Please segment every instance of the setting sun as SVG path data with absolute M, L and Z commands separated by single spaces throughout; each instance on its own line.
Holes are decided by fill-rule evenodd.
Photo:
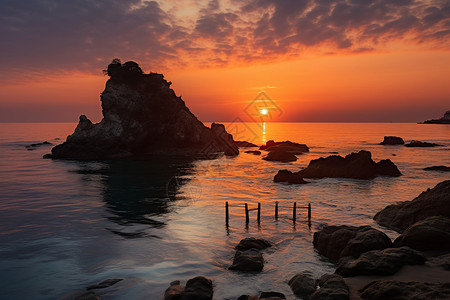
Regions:
M 262 109 L 260 109 L 260 115 L 263 116 L 269 115 L 268 114 L 268 109 L 264 108 Z

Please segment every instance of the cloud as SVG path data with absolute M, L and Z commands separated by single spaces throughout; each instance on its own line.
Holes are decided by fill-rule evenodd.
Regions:
M 256 0 L 213 0 L 209 1 L 191 0 L 170 1 L 124 0 L 84 0 L 72 1 L 0 0 L 0 47 L 2 51 L 2 64 L 1 77 L 13 72 L 30 72 L 66 70 L 96 71 L 103 68 L 114 57 L 143 61 L 151 68 L 174 68 L 188 66 L 220 66 L 232 63 L 244 64 L 299 56 L 306 49 L 313 48 L 324 53 L 355 53 L 381 49 L 389 42 L 402 40 L 406 43 L 428 45 L 432 47 L 450 48 L 450 3 L 446 0 L 427 1 L 423 0 Z

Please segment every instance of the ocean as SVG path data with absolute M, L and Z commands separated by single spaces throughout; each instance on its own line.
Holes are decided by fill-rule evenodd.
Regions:
M 197 161 L 180 157 L 176 159 L 160 157 L 144 161 L 127 160 L 117 161 L 79 161 L 42 159 L 42 155 L 50 152 L 52 146 L 43 145 L 29 151 L 26 145 L 46 141 L 55 145 L 62 142 L 75 128 L 75 123 L 0 123 L 0 281 L 1 299 L 65 299 L 88 286 L 109 278 L 125 279 L 110 288 L 95 291 L 104 299 L 161 299 L 170 282 L 178 279 L 183 283 L 200 274 L 214 281 L 214 299 L 234 299 L 243 294 L 257 295 L 262 291 L 276 291 L 284 293 L 288 299 L 296 299 L 286 282 L 298 272 L 308 270 L 317 276 L 334 271 L 334 265 L 315 251 L 312 244 L 312 234 L 325 224 L 370 225 L 384 231 L 393 239 L 398 234 L 379 226 L 372 220 L 373 215 L 388 204 L 412 199 L 425 190 L 449 178 L 449 173 L 421 170 L 425 167 L 450 164 L 450 126 L 402 123 L 224 123 L 237 140 L 246 140 L 259 145 L 271 139 L 277 141 L 288 140 L 309 145 L 311 151 L 299 156 L 296 162 L 286 163 L 265 161 L 259 156 L 241 152 L 239 156 Z M 295 171 L 307 166 L 310 160 L 335 154 L 344 155 L 364 149 L 370 151 L 374 160 L 391 159 L 403 174 L 399 177 L 378 177 L 372 180 L 336 179 L 329 178 L 312 180 L 308 185 L 275 184 L 272 179 L 280 168 Z M 227 270 L 233 259 L 235 245 L 244 237 L 264 238 L 275 244 L 264 253 L 265 267 L 260 274 L 245 274 Z M 432 148 L 414 148 L 378 145 L 386 135 L 401 136 L 405 141 L 418 140 L 438 143 L 444 146 Z M 312 227 L 308 226 L 306 210 L 299 208 L 296 224 L 292 219 L 292 208 L 294 201 L 300 207 L 312 203 Z M 250 211 L 250 224 L 245 224 L 243 203 L 254 209 L 261 202 L 261 223 L 256 222 L 256 211 Z M 226 228 L 224 204 L 228 201 L 230 205 L 230 222 Z M 279 220 L 274 219 L 274 203 L 279 202 Z

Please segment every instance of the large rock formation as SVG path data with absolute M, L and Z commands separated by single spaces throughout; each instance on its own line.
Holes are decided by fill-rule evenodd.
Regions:
M 356 258 L 363 253 L 372 250 L 379 250 L 392 247 L 392 243 L 389 237 L 382 232 L 369 226 L 363 226 L 359 227 L 342 225 L 340 226 L 325 226 L 319 231 L 314 233 L 313 238 L 313 244 L 319 253 L 333 260 L 337 260 L 342 257 L 349 256 Z
M 274 140 L 270 140 L 264 145 L 260 146 L 260 150 L 273 151 L 277 150 L 282 151 L 292 152 L 294 154 L 300 154 L 304 152 L 309 152 L 309 149 L 307 145 L 303 144 L 301 144 L 289 141 L 277 142 L 272 141 Z
M 144 74 L 136 62 L 128 62 L 121 64 L 119 60 L 115 60 L 108 66 L 107 73 L 110 77 L 101 96 L 103 118 L 100 123 L 93 124 L 86 116 L 82 115 L 74 133 L 68 137 L 64 143 L 52 148 L 52 158 L 83 159 L 111 159 L 138 156 L 157 153 L 164 154 L 200 154 L 209 155 L 219 152 L 223 152 L 228 155 L 238 155 L 238 148 L 235 144 L 231 135 L 227 133 L 222 124 L 212 124 L 211 128 L 207 127 L 192 114 L 181 98 L 176 96 L 174 91 L 170 88 L 171 82 L 167 82 L 161 74 L 152 73 Z
M 427 124 L 450 124 L 450 110 L 446 112 L 442 118 L 438 119 L 427 120 L 422 123 Z
M 406 201 L 390 205 L 386 207 L 374 216 L 375 221 L 381 225 L 391 228 L 399 232 L 403 232 L 407 228 L 417 222 L 432 216 L 444 216 L 450 219 L 450 180 L 446 180 L 436 185 L 433 189 L 423 192 L 417 197 L 411 201 Z
M 450 219 L 442 216 L 434 216 L 418 222 L 417 222 L 405 230 L 394 242 L 395 247 L 407 246 L 421 251 L 434 250 L 443 250 L 450 251 Z

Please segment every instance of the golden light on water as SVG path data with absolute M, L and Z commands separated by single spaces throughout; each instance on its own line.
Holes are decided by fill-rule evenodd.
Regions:
M 260 114 L 261 116 L 265 116 L 268 115 L 269 111 L 267 110 L 269 109 L 263 108 L 261 109 L 260 110 Z

